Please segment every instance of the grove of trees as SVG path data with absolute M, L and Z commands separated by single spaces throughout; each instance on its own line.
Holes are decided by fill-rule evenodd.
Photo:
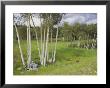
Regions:
M 14 27 L 16 31 L 17 36 L 17 38 L 15 34 L 14 39 L 17 39 L 18 40 L 19 50 L 20 48 L 21 59 L 24 67 L 28 68 L 28 69 L 32 68 L 30 66 L 32 61 L 31 58 L 32 60 L 31 53 L 31 40 L 34 39 L 35 36 L 36 39 L 39 55 L 41 65 L 45 66 L 47 62 L 55 62 L 56 48 L 58 33 L 58 23 L 59 23 L 61 19 L 63 14 L 53 13 L 55 14 L 51 13 L 45 13 L 37 14 L 38 16 L 39 14 L 40 23 L 41 21 L 40 27 L 36 27 L 35 23 L 33 19 L 34 16 L 36 16 L 36 14 L 26 13 L 27 14 L 20 14 L 20 16 L 14 15 Z M 23 33 L 22 34 L 21 38 L 23 39 L 27 39 L 27 65 L 24 61 L 24 59 L 20 43 L 20 40 L 18 30 L 20 30 L 21 27 L 21 32 L 19 33 Z M 55 43 L 54 48 L 52 47 L 51 53 L 52 55 L 50 59 L 49 56 L 49 51 L 48 47 L 49 37 L 49 33 L 51 37 L 50 38 L 52 44 L 53 29 L 54 30 L 56 30 Z M 23 22 L 27 23 L 25 25 L 21 25 L 17 26 L 18 24 L 22 24 L 22 22 Z M 27 30 L 27 34 L 25 34 L 26 32 Z M 37 36 L 39 35 L 40 37 Z M 31 23 L 32 21 L 32 25 Z M 33 34 L 34 32 L 34 36 Z M 40 41 L 40 45 L 39 43 Z M 38 34 L 39 33 L 41 34 Z
M 40 65 L 46 66 L 47 63 L 54 63 L 56 60 L 56 54 L 57 42 L 68 42 L 67 45 L 67 47 L 78 48 L 95 49 L 97 48 L 97 24 L 83 24 L 77 23 L 69 25 L 71 24 L 64 22 L 61 26 L 60 23 L 64 14 L 60 13 L 41 13 L 37 14 L 33 13 L 22 13 L 18 15 L 14 14 L 13 17 L 14 21 L 13 30 L 13 38 L 15 42 L 17 40 L 18 42 L 21 58 L 23 65 L 25 68 L 30 69 L 33 62 L 32 61 L 31 49 L 32 47 L 31 41 L 34 40 L 36 41 L 36 45 L 38 50 L 38 54 L 40 61 Z M 25 40 L 27 44 L 27 63 L 25 62 L 21 46 L 20 40 Z M 39 19 L 40 23 L 40 25 L 35 25 L 37 24 L 37 20 L 36 22 L 35 19 Z M 49 48 L 48 44 L 49 44 L 53 45 L 51 46 L 49 50 Z

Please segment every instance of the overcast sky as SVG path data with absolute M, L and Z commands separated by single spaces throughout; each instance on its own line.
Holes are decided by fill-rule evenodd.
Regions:
M 96 24 L 97 22 L 97 14 L 95 13 L 68 13 L 64 15 L 63 15 L 62 19 L 60 23 L 60 25 L 63 25 L 64 22 L 68 22 L 71 26 L 72 25 L 76 23 L 87 24 Z M 35 23 L 35 25 L 40 26 L 40 20 L 37 18 L 38 19 L 34 18 L 33 19 Z M 19 14 L 16 14 L 16 16 L 19 16 Z M 32 22 L 31 23 L 32 25 Z
M 93 22 L 93 24 L 97 23 L 97 14 L 95 13 L 69 13 L 71 14 L 67 14 L 62 17 L 61 24 L 65 23 L 63 22 L 68 22 L 70 24 L 81 23 L 88 24 L 92 24 Z

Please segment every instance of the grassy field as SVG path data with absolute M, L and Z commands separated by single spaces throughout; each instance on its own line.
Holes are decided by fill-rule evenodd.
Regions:
M 42 66 L 39 67 L 37 72 L 36 70 L 30 71 L 25 70 L 22 68 L 22 64 L 19 51 L 18 45 L 17 41 L 14 41 L 13 52 L 13 74 L 16 75 L 96 75 L 97 73 L 97 50 L 95 49 L 88 49 L 90 50 L 78 48 L 67 47 L 67 42 L 58 42 L 57 46 L 56 61 L 56 62 L 52 64 L 48 64 L 46 67 Z M 35 60 L 39 58 L 38 56 L 38 52 L 36 44 L 36 41 L 33 40 L 32 43 L 32 59 Z M 21 41 L 21 45 L 23 52 L 23 54 L 26 62 L 27 55 L 26 46 L 26 41 Z M 50 48 L 50 43 L 49 46 Z

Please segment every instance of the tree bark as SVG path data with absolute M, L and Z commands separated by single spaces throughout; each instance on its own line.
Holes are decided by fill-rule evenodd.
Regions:
M 52 61 L 54 50 L 52 46 L 53 46 L 52 43 L 52 28 L 51 31 L 51 53 L 52 57 L 51 55 L 51 61 Z
M 45 56 L 45 31 L 46 29 L 44 27 L 44 35 L 43 44 L 42 57 L 43 61 L 42 59 L 43 66 L 45 64 L 44 60 Z
M 27 66 L 29 69 L 29 65 L 31 62 L 31 39 L 30 26 L 30 18 L 31 18 L 29 13 L 28 17 L 28 21 L 27 25 L 28 23 L 27 28 L 27 32 L 28 30 L 27 34 L 27 38 L 28 36 L 27 41 L 28 53 L 28 57 Z
M 15 27 L 17 36 L 18 40 L 17 38 L 18 42 L 18 43 L 20 51 L 21 58 L 23 66 L 25 66 L 25 64 L 22 51 L 21 47 L 20 42 L 18 31 L 15 23 Z
M 56 50 L 57 41 L 58 35 L 58 26 L 57 28 L 56 39 L 55 47 L 54 51 L 54 55 L 53 62 L 55 62 Z
M 41 34 L 41 57 L 40 62 L 42 66 L 43 64 L 43 44 L 42 31 L 42 25 L 43 27 L 41 20 L 41 19 L 40 17 L 41 26 L 40 30 Z
M 45 49 L 45 53 L 44 62 L 44 67 L 46 65 L 46 61 L 47 57 L 46 59 L 47 55 L 48 45 L 48 40 L 49 32 L 49 28 L 48 26 L 47 31 L 46 42 L 45 46 L 46 45 Z
M 38 50 L 40 59 L 40 63 L 41 61 L 41 54 L 39 46 L 38 37 L 36 29 L 34 22 L 32 18 L 32 17 L 31 15 L 32 22 L 34 26 L 35 30 L 36 38 Z

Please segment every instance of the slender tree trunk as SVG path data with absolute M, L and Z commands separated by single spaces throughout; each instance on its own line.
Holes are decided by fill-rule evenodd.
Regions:
M 30 26 L 30 13 L 28 16 L 28 22 L 27 29 L 28 33 L 27 31 L 27 38 L 28 36 L 27 41 L 28 53 L 28 58 L 27 65 L 29 69 L 29 65 L 31 62 L 31 39 Z
M 53 62 L 55 62 L 56 50 L 57 41 L 58 35 L 58 27 L 57 25 L 57 30 L 56 37 L 56 41 L 55 45 L 54 54 Z
M 40 59 L 40 63 L 41 61 L 41 54 L 39 46 L 38 37 L 36 29 L 34 22 L 32 18 L 32 17 L 31 15 L 32 22 L 34 26 L 35 30 L 36 38 L 38 50 Z
M 29 58 L 29 31 L 28 24 L 28 20 L 27 22 L 27 58 Z M 28 60 L 27 63 L 28 65 Z
M 53 47 L 52 42 L 52 28 L 51 30 L 51 53 L 52 57 L 51 55 L 51 60 L 52 62 L 53 54 L 53 49 L 52 45 Z
M 29 56 L 29 21 L 27 17 L 27 60 L 28 58 L 27 63 L 27 67 L 30 67 L 28 66 L 29 62 L 28 64 Z
M 53 59 L 54 55 L 54 48 L 52 43 L 54 42 L 52 40 L 53 36 L 52 38 L 53 34 L 53 31 L 51 27 L 51 57 L 49 61 L 51 63 Z M 51 21 L 51 17 L 53 16 L 50 16 L 50 23 L 52 27 L 53 25 L 53 23 Z
M 42 66 L 43 64 L 43 45 L 42 42 L 43 44 L 42 39 L 42 26 L 43 26 L 40 18 L 41 26 L 40 30 L 41 36 L 41 58 L 40 61 Z
M 43 45 L 42 56 L 43 61 L 42 59 L 43 62 L 42 62 L 44 66 L 45 61 L 44 63 L 45 53 L 45 31 L 46 29 L 44 27 L 44 34 Z
M 17 38 L 18 42 L 18 43 L 20 51 L 21 58 L 23 66 L 25 67 L 25 64 L 22 51 L 21 47 L 20 42 L 18 31 L 15 23 L 15 27 L 17 36 L 18 40 Z
M 31 61 L 31 32 L 30 32 L 30 23 L 29 23 L 29 65 Z M 29 21 L 30 22 L 30 21 Z
M 47 33 L 45 47 L 46 45 L 45 49 L 45 53 L 44 62 L 44 67 L 46 65 L 46 61 L 47 57 L 46 59 L 47 55 L 48 46 L 48 42 L 49 30 L 49 26 L 47 29 Z
M 49 59 L 49 50 L 48 48 L 46 53 L 47 55 L 46 56 L 48 62 Z

